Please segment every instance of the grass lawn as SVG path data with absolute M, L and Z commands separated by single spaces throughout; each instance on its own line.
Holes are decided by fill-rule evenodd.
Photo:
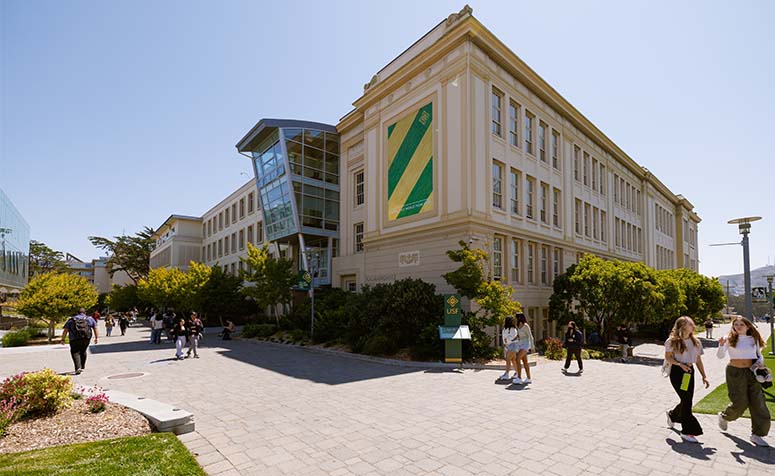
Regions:
M 715 414 L 725 409 L 729 402 L 726 382 L 716 388 L 701 401 L 695 405 L 693 411 L 697 413 Z M 775 384 L 771 387 L 764 390 L 764 394 L 767 405 L 771 415 L 771 419 L 775 420 Z M 775 373 L 775 356 L 768 355 L 770 354 L 772 335 L 766 346 L 762 351 L 766 365 Z M 750 419 L 750 414 L 747 409 L 743 416 Z
M 205 476 L 206 474 L 183 444 L 171 433 L 155 433 L 145 436 L 120 438 L 116 439 L 54 447 L 31 451 L 0 455 L 0 476 L 34 476 L 45 475 L 68 476 L 96 476 L 100 475 L 113 476 Z

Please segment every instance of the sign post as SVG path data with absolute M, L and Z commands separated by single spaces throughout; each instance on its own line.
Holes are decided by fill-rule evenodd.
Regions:
M 444 325 L 439 327 L 439 338 L 445 341 L 445 363 L 462 363 L 462 344 L 461 340 L 470 340 L 470 332 L 468 326 L 461 325 L 462 312 L 460 296 L 457 294 L 449 294 L 444 296 L 444 304 L 445 308 L 444 319 Z

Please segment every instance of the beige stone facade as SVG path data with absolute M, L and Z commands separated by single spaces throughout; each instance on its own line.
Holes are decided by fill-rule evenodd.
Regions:
M 187 272 L 191 261 L 201 262 L 201 247 L 202 239 L 201 230 L 202 218 L 180 215 L 171 215 L 155 232 L 152 237 L 155 241 L 155 247 L 150 256 L 150 269 L 175 267 Z
M 413 276 L 436 284 L 438 292 L 453 292 L 441 276 L 456 267 L 445 254 L 462 240 L 491 253 L 490 273 L 514 287 L 538 339 L 557 333 L 547 318 L 553 279 L 586 252 L 607 258 L 640 261 L 657 268 L 687 267 L 698 270 L 697 227 L 700 220 L 689 201 L 671 191 L 624 152 L 474 18 L 467 7 L 443 21 L 374 76 L 337 128 L 341 135 L 341 243 L 338 257 L 333 260 L 333 285 L 351 289 Z M 388 151 L 389 128 L 425 104 L 432 104 L 433 191 L 420 213 L 396 219 L 388 209 L 389 180 Z

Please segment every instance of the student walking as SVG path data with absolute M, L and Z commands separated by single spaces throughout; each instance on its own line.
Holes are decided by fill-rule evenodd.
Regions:
M 115 325 L 115 320 L 112 314 L 108 314 L 105 318 L 106 336 L 111 336 L 112 330 Z
M 513 316 L 506 316 L 502 332 L 502 340 L 504 347 L 504 356 L 506 360 L 506 371 L 500 378 L 500 380 L 507 380 L 511 378 L 509 372 L 512 365 L 515 371 L 514 376 L 516 378 L 518 344 L 519 346 L 515 320 Z
M 704 325 L 706 330 L 706 338 L 708 339 L 712 339 L 713 337 L 713 325 L 714 327 L 713 321 L 709 318 L 705 321 Z
M 187 330 L 184 318 L 180 318 L 175 324 L 171 330 L 171 333 L 175 340 L 176 346 L 176 359 L 180 360 L 183 359 L 183 348 L 186 343 Z
M 572 358 L 575 357 L 579 368 L 579 374 L 583 373 L 583 364 L 581 356 L 583 341 L 583 334 L 578 330 L 574 321 L 569 321 L 565 336 L 564 345 L 567 354 L 563 372 L 567 372 L 569 368 Z
M 535 347 L 533 335 L 529 325 L 527 323 L 527 319 L 523 313 L 516 313 L 517 348 L 517 355 L 516 364 L 517 377 L 513 378 L 513 383 L 518 384 L 528 384 L 532 383 L 531 374 L 527 357 L 528 352 Z M 523 380 L 521 376 L 523 365 L 527 377 Z
M 750 409 L 752 432 L 749 440 L 757 446 L 766 447 L 770 445 L 764 439 L 768 434 L 771 424 L 771 417 L 765 401 L 763 390 L 753 371 L 760 368 L 765 367 L 761 350 L 765 343 L 760 334 L 753 323 L 744 317 L 738 317 L 733 320 L 731 329 L 728 335 L 720 337 L 717 357 L 724 358 L 727 353 L 730 359 L 726 369 L 726 380 L 728 395 L 731 403 L 718 416 L 718 423 L 721 430 L 726 431 L 728 427 L 728 422 L 733 421 L 740 417 L 746 409 Z
M 190 317 L 186 324 L 187 326 L 189 342 L 189 348 L 186 355 L 186 358 L 190 357 L 193 350 L 194 358 L 199 358 L 197 350 L 198 350 L 198 344 L 203 328 L 202 323 L 196 312 L 192 312 Z
M 692 413 L 692 404 L 695 381 L 695 364 L 702 377 L 702 381 L 707 389 L 709 386 L 701 356 L 703 352 L 702 344 L 694 335 L 695 325 L 691 317 L 683 316 L 677 319 L 669 337 L 665 343 L 665 361 L 671 365 L 670 374 L 670 381 L 680 400 L 679 404 L 674 409 L 666 411 L 668 428 L 673 428 L 676 422 L 681 424 L 681 438 L 688 442 L 697 443 L 697 437 L 703 433 L 700 423 Z
M 87 350 L 93 333 L 96 345 L 98 339 L 97 326 L 95 320 L 91 317 L 85 315 L 85 309 L 82 307 L 77 315 L 68 319 L 64 325 L 60 344 L 64 344 L 65 338 L 69 334 L 70 353 L 74 364 L 75 374 L 79 374 L 84 370 L 87 357 Z
M 150 320 L 151 328 L 151 343 L 156 344 L 161 344 L 161 334 L 163 330 L 163 319 L 157 315 L 155 311 L 152 312 Z
M 119 315 L 119 326 L 120 327 L 121 335 L 124 336 L 126 332 L 127 327 L 129 326 L 129 322 L 128 318 L 125 313 Z

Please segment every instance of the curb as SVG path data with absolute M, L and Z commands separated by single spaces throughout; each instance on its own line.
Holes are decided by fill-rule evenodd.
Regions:
M 270 341 L 255 339 L 247 339 L 239 337 L 232 338 L 239 341 L 271 346 L 288 348 L 289 347 L 320 354 L 340 357 L 367 362 L 396 367 L 428 369 L 436 368 L 449 369 L 480 370 L 505 370 L 505 364 L 476 364 L 468 363 L 458 364 L 438 362 L 426 362 L 408 361 L 370 356 L 330 349 L 296 344 L 284 344 Z M 534 368 L 537 364 L 537 353 L 528 354 L 529 361 L 529 365 Z

